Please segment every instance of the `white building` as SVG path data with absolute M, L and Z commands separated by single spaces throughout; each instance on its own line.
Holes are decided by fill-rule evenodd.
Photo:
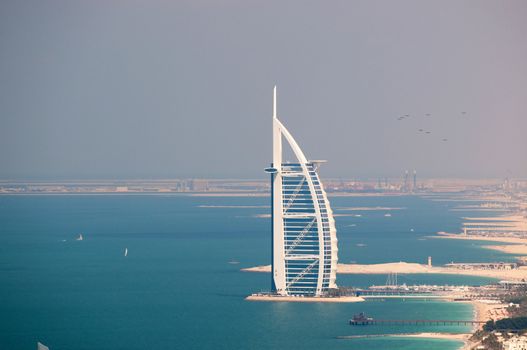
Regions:
M 280 295 L 323 296 L 329 289 L 336 288 L 336 273 L 338 257 L 337 241 L 335 224 L 327 196 L 316 172 L 321 161 L 308 161 L 292 135 L 278 119 L 276 111 L 276 86 L 273 92 L 273 163 L 266 171 L 271 174 L 272 196 L 272 238 L 273 242 L 272 253 L 272 291 Z M 282 160 L 282 137 L 289 144 L 296 158 L 292 163 Z
M 503 342 L 504 348 L 506 350 L 527 350 L 527 337 L 525 336 L 513 336 L 513 337 Z

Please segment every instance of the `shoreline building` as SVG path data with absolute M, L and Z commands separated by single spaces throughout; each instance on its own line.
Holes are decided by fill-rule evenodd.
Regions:
M 335 223 L 328 199 L 316 170 L 322 161 L 308 161 L 297 143 L 289 132 L 277 118 L 276 109 L 276 86 L 273 92 L 273 162 L 271 167 L 265 169 L 271 176 L 272 206 L 272 293 L 284 296 L 296 295 L 311 296 L 325 296 L 330 289 L 336 289 L 336 273 L 338 258 L 338 253 Z M 282 137 L 286 140 L 297 159 L 291 163 L 282 161 Z

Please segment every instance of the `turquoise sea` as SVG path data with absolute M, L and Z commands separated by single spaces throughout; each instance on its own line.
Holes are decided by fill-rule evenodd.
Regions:
M 404 349 L 457 349 L 459 342 L 442 340 L 383 338 L 342 340 L 335 337 L 345 335 L 434 331 L 467 332 L 468 326 L 382 326 L 350 327 L 346 321 L 355 313 L 363 311 L 376 318 L 416 318 L 471 319 L 473 310 L 470 305 L 430 301 L 372 301 L 350 304 L 257 303 L 244 301 L 246 295 L 271 288 L 269 274 L 240 272 L 240 268 L 270 263 L 270 219 L 261 216 L 270 212 L 268 197 L 199 197 L 167 195 L 18 195 L 0 197 L 0 349 L 34 349 L 38 340 L 54 350 L 75 349 Z M 478 213 L 449 211 L 455 203 L 408 197 L 329 197 L 335 213 L 353 216 L 336 216 L 340 262 L 376 263 L 397 261 L 424 262 L 431 255 L 435 265 L 454 261 L 481 261 L 512 260 L 510 256 L 480 248 L 483 243 L 433 239 L 425 237 L 438 231 L 458 232 L 462 217 Z M 400 275 L 398 281 L 409 283 L 484 284 L 492 280 L 483 278 L 436 275 Z M 366 286 L 385 283 L 386 275 L 339 275 L 337 281 L 341 285 Z M 392 211 L 392 217 L 384 217 L 385 211 L 351 211 L 344 208 L 373 206 L 406 208 Z M 75 240 L 80 232 L 84 235 L 84 241 Z

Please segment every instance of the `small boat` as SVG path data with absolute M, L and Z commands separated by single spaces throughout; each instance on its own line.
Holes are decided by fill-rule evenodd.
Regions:
M 80 241 L 84 240 L 83 239 L 83 235 L 81 234 L 79 234 L 78 238 L 75 240 Z
M 367 245 L 363 243 L 357 243 L 356 246 L 360 247 L 364 247 Z
M 48 347 L 43 344 L 39 342 L 37 342 L 37 350 L 49 350 L 49 347 Z
M 370 324 L 374 321 L 372 317 L 368 317 L 365 313 L 361 312 L 361 313 L 353 315 L 353 318 L 349 320 L 349 324 L 352 325 L 366 325 Z
M 389 217 L 393 216 L 389 213 L 384 214 L 385 217 Z
M 239 264 L 239 261 L 233 260 L 231 260 L 227 263 L 232 264 Z
M 126 248 L 125 247 L 124 256 L 126 257 L 128 253 L 128 249 Z

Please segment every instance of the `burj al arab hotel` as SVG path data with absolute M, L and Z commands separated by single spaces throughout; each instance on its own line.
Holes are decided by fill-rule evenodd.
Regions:
M 329 290 L 336 288 L 336 276 L 338 253 L 335 223 L 328 199 L 317 172 L 320 161 L 308 161 L 301 149 L 290 133 L 278 119 L 276 105 L 276 86 L 273 92 L 273 159 L 271 167 L 264 170 L 271 174 L 272 208 L 272 292 L 282 296 L 313 296 L 318 297 L 326 295 Z M 282 142 L 283 137 L 289 145 L 296 159 L 291 162 L 283 161 Z

